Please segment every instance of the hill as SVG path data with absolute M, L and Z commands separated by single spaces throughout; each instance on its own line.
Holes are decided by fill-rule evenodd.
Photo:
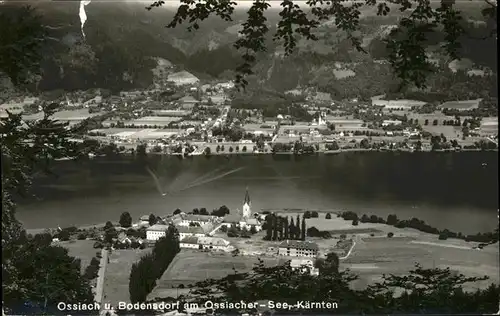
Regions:
M 63 89 L 72 90 L 104 87 L 115 91 L 136 88 L 145 88 L 152 84 L 152 71 L 156 66 L 155 58 L 162 58 L 199 77 L 228 78 L 241 60 L 239 54 L 232 46 L 238 35 L 238 31 L 247 14 L 244 10 L 236 10 L 232 22 L 225 22 L 217 18 L 210 18 L 201 23 L 200 30 L 188 33 L 183 25 L 171 30 L 164 27 L 174 15 L 173 7 L 156 9 L 151 11 L 144 10 L 144 3 L 94 1 L 86 7 L 88 19 L 85 26 L 86 40 L 81 35 L 78 14 L 78 2 L 34 2 L 35 6 L 43 17 L 45 23 L 50 26 L 51 41 L 46 47 L 42 78 L 38 85 L 41 90 Z M 327 21 L 316 32 L 320 40 L 316 42 L 300 40 L 296 53 L 285 59 L 278 44 L 271 41 L 271 35 L 279 18 L 279 11 L 274 8 L 266 13 L 271 34 L 268 39 L 268 52 L 261 55 L 255 69 L 256 76 L 251 80 L 255 86 L 265 86 L 281 92 L 300 86 L 312 85 L 324 90 L 332 91 L 341 96 L 347 85 L 360 84 L 359 91 L 377 91 L 388 88 L 368 82 L 371 75 L 387 79 L 391 76 L 386 65 L 376 64 L 372 60 L 382 60 L 388 55 L 382 41 L 403 13 L 382 17 L 374 17 L 372 11 L 362 11 L 361 34 L 369 55 L 354 51 L 345 33 L 336 29 L 333 24 Z M 463 56 L 471 60 L 473 67 L 496 69 L 496 39 L 479 40 L 463 36 Z M 489 21 L 481 21 L 477 14 L 478 8 L 467 7 L 465 12 L 469 18 L 468 32 L 480 36 L 488 32 L 492 26 Z M 429 48 L 438 47 L 443 35 L 438 32 L 429 39 Z M 339 71 L 352 74 L 342 79 Z M 442 59 L 442 55 L 435 53 L 435 58 Z

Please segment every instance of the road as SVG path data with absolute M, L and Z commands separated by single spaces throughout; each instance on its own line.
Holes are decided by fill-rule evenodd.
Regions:
M 353 243 L 351 247 L 346 255 L 346 256 L 338 258 L 341 260 L 344 260 L 348 258 L 352 253 L 352 252 L 354 249 L 358 241 L 359 242 L 361 240 L 359 236 L 357 234 L 353 240 Z
M 102 303 L 103 294 L 103 290 L 105 275 L 105 271 L 108 263 L 108 259 L 109 251 L 103 248 L 101 251 L 102 256 L 101 259 L 100 264 L 100 268 L 98 272 L 97 283 L 95 288 L 94 297 L 94 301 L 98 303 Z

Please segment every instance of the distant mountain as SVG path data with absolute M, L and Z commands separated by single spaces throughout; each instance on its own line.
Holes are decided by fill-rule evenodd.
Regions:
M 165 26 L 173 16 L 174 10 L 163 8 L 147 11 L 144 3 L 114 2 L 93 0 L 86 8 L 88 18 L 85 28 L 86 40 L 81 35 L 78 13 L 78 2 L 35 2 L 36 7 L 42 15 L 46 24 L 51 26 L 50 35 L 52 39 L 46 49 L 43 65 L 43 76 L 38 86 L 42 90 L 61 88 L 69 90 L 103 87 L 116 91 L 151 86 L 153 79 L 152 71 L 157 65 L 155 58 L 168 60 L 182 70 L 186 70 L 201 78 L 228 78 L 241 60 L 239 53 L 232 47 L 247 13 L 243 11 L 236 11 L 233 17 L 234 22 L 227 23 L 218 18 L 210 18 L 201 23 L 200 30 L 188 33 L 183 25 L 171 30 Z M 282 48 L 268 39 L 268 52 L 261 55 L 255 69 L 256 74 L 252 80 L 253 84 L 267 87 L 281 92 L 311 83 L 322 85 L 344 85 L 334 71 L 336 63 L 350 64 L 343 71 L 359 72 L 354 69 L 358 63 L 365 63 L 373 59 L 383 59 L 388 55 L 381 41 L 398 21 L 399 15 L 375 18 L 370 11 L 364 12 L 360 31 L 370 55 L 355 52 L 345 33 L 336 29 L 331 23 L 324 23 L 317 31 L 320 41 L 315 42 L 300 40 L 297 52 L 288 58 L 283 58 Z M 479 41 L 464 37 L 463 54 L 475 64 L 496 69 L 496 40 Z M 469 26 L 477 34 L 484 34 L 492 27 L 491 23 L 480 23 L 480 17 L 474 15 Z M 271 10 L 266 15 L 271 28 L 270 37 L 279 19 L 278 10 Z M 437 33 L 433 45 L 438 45 L 442 37 Z M 355 80 L 346 78 L 347 83 Z

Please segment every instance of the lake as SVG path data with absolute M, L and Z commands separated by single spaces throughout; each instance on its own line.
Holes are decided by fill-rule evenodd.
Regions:
M 294 208 L 352 210 L 360 214 L 386 216 L 393 213 L 401 219 L 416 217 L 438 228 L 470 233 L 492 231 L 497 226 L 498 192 L 498 152 L 434 153 L 370 153 L 345 153 L 329 156 L 233 156 L 228 158 L 218 156 L 183 159 L 166 156 L 155 156 L 140 160 L 133 157 L 108 157 L 84 161 L 58 161 L 53 168 L 54 176 L 41 176 L 37 178 L 32 191 L 37 197 L 20 201 L 17 216 L 27 228 L 79 226 L 118 220 L 121 213 L 128 210 L 134 219 L 146 214 L 166 215 L 178 208 L 185 211 L 203 207 L 211 210 L 225 204 L 233 211 L 241 208 L 247 186 L 252 200 L 252 210 Z M 159 192 L 171 191 L 164 197 Z

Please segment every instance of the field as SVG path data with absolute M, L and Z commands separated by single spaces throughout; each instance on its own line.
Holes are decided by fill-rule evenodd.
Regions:
M 106 129 L 96 129 L 91 132 L 97 132 L 102 133 L 109 137 L 110 136 L 128 138 L 133 140 L 138 139 L 155 139 L 169 137 L 173 135 L 180 133 L 178 130 L 168 129 L 162 129 L 148 128 L 144 129 L 138 128 L 110 128 Z
M 493 282 L 499 283 L 498 260 L 498 248 L 494 249 L 495 245 L 489 246 L 493 249 L 475 250 L 444 242 L 438 241 L 419 244 L 413 237 L 395 237 L 391 238 L 358 238 L 355 246 L 350 256 L 341 263 L 342 267 L 350 269 L 361 278 L 353 283 L 354 288 L 362 288 L 371 283 L 379 280 L 383 273 L 399 275 L 404 274 L 414 268 L 415 261 L 419 263 L 425 268 L 443 268 L 450 267 L 451 271 L 456 271 L 467 276 L 489 276 L 491 280 L 472 284 L 466 289 L 473 290 L 478 287 L 484 287 Z
M 90 263 L 91 259 L 97 255 L 95 254 L 101 250 L 93 248 L 95 241 L 91 240 L 78 240 L 74 241 L 70 241 L 60 242 L 56 244 L 69 250 L 69 255 L 77 258 L 81 260 L 81 269 L 82 273 Z
M 89 113 L 88 109 L 84 108 L 85 109 L 68 110 L 60 111 L 55 113 L 54 115 L 54 119 L 58 120 L 67 121 L 81 121 L 94 116 L 101 115 L 104 113 Z M 41 112 L 31 115 L 24 116 L 23 118 L 28 120 L 32 120 L 41 119 L 43 118 L 43 114 L 44 113 Z
M 176 122 L 177 122 L 183 119 L 182 117 L 169 117 L 161 116 L 163 117 L 157 116 L 147 116 L 141 118 L 124 122 L 125 125 L 147 125 L 151 126 L 155 125 L 160 126 L 166 126 L 171 123 Z
M 109 263 L 106 268 L 104 281 L 103 300 L 104 303 L 108 303 L 115 304 L 120 301 L 129 302 L 129 292 L 128 288 L 129 284 L 129 277 L 131 269 L 133 263 L 137 262 L 141 257 L 150 251 L 150 249 L 141 250 L 131 249 L 125 250 L 114 250 L 109 256 Z
M 239 256 L 233 257 L 232 255 L 221 253 L 220 254 L 194 251 L 181 251 L 174 259 L 159 281 L 157 282 L 157 286 L 150 295 L 149 298 L 160 297 L 165 297 L 165 293 L 172 293 L 172 288 L 177 287 L 181 284 L 187 287 L 187 285 L 210 278 L 217 279 L 222 278 L 232 273 L 234 268 L 239 272 L 249 272 L 257 261 L 257 257 Z M 273 265 L 278 265 L 281 259 L 275 258 L 262 258 L 266 264 Z
M 450 126 L 436 125 L 438 126 L 428 125 L 426 126 L 422 126 L 423 130 L 433 134 L 438 135 L 442 134 L 448 139 L 456 139 L 461 140 L 463 134 L 461 129 L 463 129 L 460 127 Z
M 438 108 L 442 109 L 446 108 L 450 109 L 465 110 L 469 110 L 474 109 L 479 107 L 479 102 L 480 104 L 481 98 L 476 100 L 452 101 L 444 102 L 444 103 L 438 106 Z

